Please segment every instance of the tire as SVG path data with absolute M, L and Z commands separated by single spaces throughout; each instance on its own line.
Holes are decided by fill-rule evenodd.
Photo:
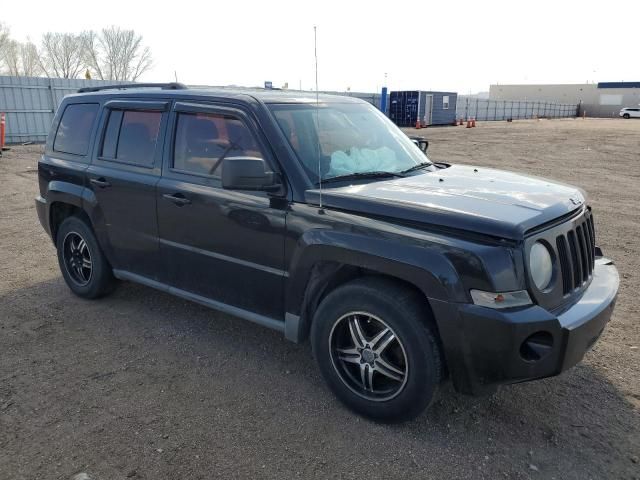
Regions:
M 111 292 L 115 285 L 115 279 L 112 272 L 112 268 L 103 253 L 92 230 L 85 221 L 78 217 L 72 216 L 65 219 L 57 230 L 56 243 L 59 265 L 63 278 L 71 290 L 78 296 L 89 299 L 99 298 Z
M 630 114 L 627 113 L 626 112 L 623 116 L 624 119 L 628 119 L 630 118 Z
M 314 316 L 311 333 L 312 348 L 321 373 L 331 390 L 347 407 L 364 416 L 382 422 L 402 422 L 416 417 L 431 404 L 443 376 L 442 357 L 431 313 L 423 296 L 390 280 L 374 277 L 365 277 L 348 283 L 331 292 L 320 304 Z

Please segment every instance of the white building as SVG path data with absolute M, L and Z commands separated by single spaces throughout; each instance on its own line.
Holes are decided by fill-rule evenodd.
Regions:
M 490 85 L 490 100 L 538 101 L 581 104 L 580 115 L 584 111 L 587 116 L 602 117 L 617 117 L 621 108 L 626 107 L 637 107 L 640 103 L 640 82 L 601 82 L 597 84 L 565 84 L 531 85 Z

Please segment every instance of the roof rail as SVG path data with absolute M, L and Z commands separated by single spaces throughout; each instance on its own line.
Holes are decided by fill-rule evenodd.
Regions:
M 98 91 L 115 89 L 119 90 L 123 89 L 140 88 L 159 88 L 165 90 L 180 90 L 189 88 L 185 85 L 177 82 L 172 82 L 168 83 L 143 83 L 121 84 L 105 85 L 90 87 L 85 87 L 78 89 L 78 93 L 98 92 Z

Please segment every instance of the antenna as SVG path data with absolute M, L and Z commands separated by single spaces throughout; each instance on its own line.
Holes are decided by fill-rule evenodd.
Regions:
M 317 153 L 319 192 L 319 208 L 322 213 L 322 183 L 321 160 L 321 153 L 319 131 L 319 101 L 318 78 L 317 44 L 317 28 L 314 24 L 314 46 L 315 68 L 315 79 L 316 101 L 316 109 L 315 113 L 316 121 Z

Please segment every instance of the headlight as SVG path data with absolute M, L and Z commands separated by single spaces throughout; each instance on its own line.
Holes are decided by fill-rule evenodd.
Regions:
M 553 264 L 551 255 L 547 247 L 542 242 L 536 242 L 531 248 L 529 256 L 529 269 L 531 277 L 536 287 L 540 290 L 546 289 L 551 283 L 553 271 Z

